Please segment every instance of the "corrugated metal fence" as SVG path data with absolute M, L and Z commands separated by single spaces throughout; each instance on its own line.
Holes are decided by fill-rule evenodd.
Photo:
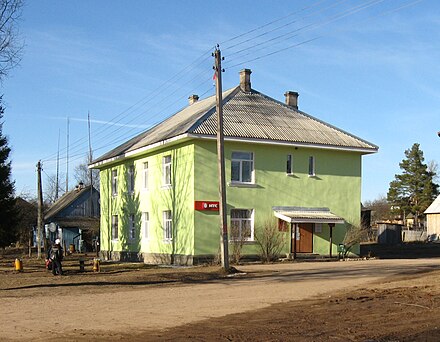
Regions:
M 420 229 L 416 230 L 412 229 L 402 228 L 402 241 L 405 242 L 422 241 L 426 241 L 427 239 L 427 231 L 423 229 Z

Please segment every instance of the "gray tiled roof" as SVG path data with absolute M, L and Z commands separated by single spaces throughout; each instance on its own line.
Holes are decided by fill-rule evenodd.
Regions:
M 377 151 L 377 146 L 348 133 L 269 97 L 254 90 L 248 93 L 242 91 L 240 87 L 236 87 L 223 92 L 223 108 L 225 141 L 234 138 L 277 143 L 287 143 L 339 148 L 355 149 L 366 153 Z M 187 133 L 197 136 L 215 136 L 217 124 L 216 115 L 216 100 L 214 96 L 197 102 L 185 108 L 156 126 L 137 136 L 93 161 L 93 164 L 105 161 L 109 159 L 121 156 L 128 152 Z

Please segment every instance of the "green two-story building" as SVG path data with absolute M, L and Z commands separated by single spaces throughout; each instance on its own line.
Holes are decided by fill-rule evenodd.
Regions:
M 377 146 L 339 129 L 298 110 L 298 93 L 286 91 L 284 104 L 251 88 L 250 69 L 240 71 L 240 85 L 223 93 L 223 107 L 227 188 L 227 213 L 231 239 L 244 241 L 242 254 L 252 256 L 258 253 L 255 241 L 260 229 L 270 220 L 279 220 L 280 231 L 286 236 L 282 253 L 311 253 L 325 255 L 337 252 L 337 245 L 342 242 L 348 225 L 360 225 L 361 205 L 361 183 L 362 155 L 377 152 Z M 193 94 L 189 106 L 152 128 L 119 146 L 92 162 L 91 167 L 100 169 L 101 180 L 101 251 L 105 259 L 138 259 L 147 262 L 189 264 L 218 255 L 220 242 L 220 221 L 218 209 L 218 193 L 219 181 L 217 163 L 216 136 L 217 125 L 215 96 L 200 100 Z

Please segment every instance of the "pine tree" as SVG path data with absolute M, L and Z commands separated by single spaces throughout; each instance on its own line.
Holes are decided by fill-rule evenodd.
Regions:
M 3 124 L 2 120 L 4 112 L 4 107 L 1 105 L 2 97 L 0 97 L 0 247 L 4 247 L 15 241 L 17 237 L 16 226 L 15 197 L 14 199 L 14 182 L 11 181 L 11 161 L 9 161 L 9 155 L 11 151 L 10 147 L 8 145 L 8 140 L 3 134 L 2 130 L 3 128 Z
M 392 204 L 395 212 L 408 215 L 410 213 L 414 215 L 416 227 L 418 224 L 418 220 L 426 209 L 438 195 L 438 185 L 434 183 L 435 172 L 429 171 L 427 166 L 424 162 L 424 156 L 419 144 L 415 143 L 412 148 L 405 151 L 406 159 L 403 159 L 399 166 L 403 170 L 402 174 L 395 175 L 395 179 L 390 183 L 390 187 L 387 196 L 388 201 Z

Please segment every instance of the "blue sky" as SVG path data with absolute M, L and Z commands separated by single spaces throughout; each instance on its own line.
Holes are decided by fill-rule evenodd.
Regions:
M 36 193 L 35 165 L 40 158 L 43 162 L 44 176 L 55 174 L 58 139 L 60 134 L 60 170 L 65 173 L 67 116 L 70 123 L 70 187 L 74 186 L 73 167 L 85 159 L 88 150 L 87 133 L 87 112 L 92 118 L 92 146 L 96 157 L 187 105 L 189 95 L 198 94 L 204 97 L 214 94 L 211 51 L 218 42 L 225 60 L 224 90 L 237 85 L 239 69 L 251 68 L 253 88 L 283 102 L 285 90 L 299 91 L 299 109 L 381 147 L 378 154 L 364 156 L 362 200 L 370 200 L 386 194 L 390 182 L 400 170 L 398 165 L 404 156 L 404 151 L 417 141 L 425 154 L 425 161 L 440 160 L 439 118 L 440 98 L 440 1 L 387 0 L 245 1 L 54 1 L 27 1 L 19 27 L 25 42 L 23 61 L 2 84 L 6 109 L 3 129 L 13 150 L 11 156 L 17 193 Z M 230 39 L 258 27 L 262 28 L 234 40 Z

